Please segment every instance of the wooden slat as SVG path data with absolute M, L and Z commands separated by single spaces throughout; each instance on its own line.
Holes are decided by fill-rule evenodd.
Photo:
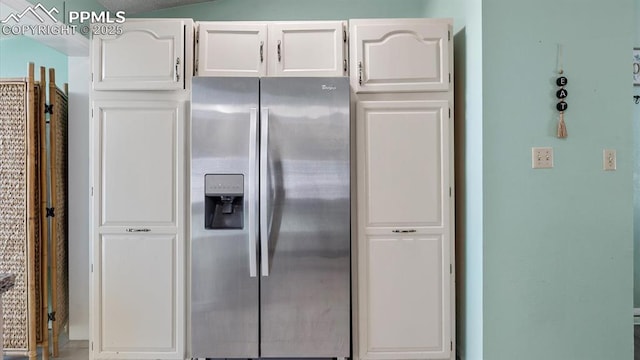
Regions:
M 34 194 L 37 185 L 36 181 L 37 177 L 36 167 L 36 155 L 35 132 L 34 124 L 36 115 L 35 113 L 36 109 L 34 85 L 34 75 L 35 67 L 33 63 L 29 63 L 27 84 L 28 98 L 27 121 L 26 130 L 27 128 L 27 217 L 28 221 L 27 230 L 27 247 L 28 259 L 27 263 L 28 293 L 28 347 L 27 354 L 30 359 L 36 359 L 36 334 L 35 330 L 36 326 L 36 303 L 35 298 L 36 294 L 35 281 L 35 238 L 36 231 L 35 227 L 39 219 L 36 220 L 35 207 L 40 205 L 35 203 Z
M 56 189 L 57 177 L 57 173 L 54 168 L 55 164 L 53 157 L 56 153 L 58 144 L 55 142 L 54 136 L 58 122 L 58 115 L 60 111 L 56 102 L 56 98 L 55 69 L 49 68 L 49 102 L 53 107 L 54 111 L 50 116 L 49 128 L 50 138 L 51 170 L 50 168 L 51 202 L 51 207 L 58 207 L 58 201 Z M 56 221 L 52 217 L 51 238 L 51 248 L 52 252 L 51 256 L 52 284 L 55 284 L 58 275 L 57 270 L 58 261 L 56 251 L 56 244 L 58 233 Z M 53 357 L 59 357 L 59 327 L 54 320 L 52 326 Z M 58 291 L 57 286 L 52 286 L 51 292 L 52 306 L 52 310 L 56 313 L 58 305 L 57 302 Z
M 49 229 L 46 214 L 46 209 L 48 205 L 47 168 L 48 164 L 48 160 L 46 144 L 46 115 L 45 111 L 46 99 L 46 71 L 45 67 L 40 67 L 40 81 L 42 92 L 39 106 L 40 114 L 40 118 L 38 130 L 40 134 L 40 188 L 41 205 L 40 206 L 41 223 L 42 231 L 41 230 L 42 240 L 40 243 L 42 247 L 41 254 L 42 258 L 41 262 L 42 274 L 41 295 L 42 299 L 41 320 L 40 324 L 43 336 L 41 341 L 43 360 L 49 359 L 49 342 L 48 319 L 48 261 Z

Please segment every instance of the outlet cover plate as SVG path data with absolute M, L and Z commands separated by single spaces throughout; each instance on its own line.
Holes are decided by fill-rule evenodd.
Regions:
M 553 168 L 553 147 L 532 147 L 532 168 L 537 169 Z
M 615 171 L 616 169 L 616 150 L 614 149 L 604 149 L 603 152 L 603 170 L 608 171 Z

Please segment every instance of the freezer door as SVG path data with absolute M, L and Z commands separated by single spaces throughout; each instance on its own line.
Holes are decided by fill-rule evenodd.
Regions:
M 349 86 L 347 78 L 262 78 L 261 83 L 261 144 L 260 175 L 261 219 L 267 222 L 261 224 L 261 357 L 350 357 L 350 147 Z
M 193 81 L 193 92 L 191 138 L 191 271 L 191 324 L 192 358 L 257 358 L 259 354 L 258 286 L 257 267 L 257 207 L 258 161 L 257 157 L 258 105 L 258 78 L 231 78 L 195 77 Z M 206 174 L 232 174 L 236 176 L 218 177 L 239 180 L 242 174 L 244 181 L 243 221 L 241 229 L 205 229 L 205 178 Z M 217 183 L 209 185 L 208 193 L 218 191 L 226 185 Z

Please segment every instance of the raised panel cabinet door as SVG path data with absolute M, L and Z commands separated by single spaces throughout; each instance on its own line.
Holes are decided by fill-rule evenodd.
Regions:
M 443 234 L 424 234 L 418 233 L 399 236 L 389 231 L 388 235 L 369 236 L 363 235 L 364 241 L 359 245 L 362 264 L 359 277 L 360 295 L 359 313 L 360 321 L 360 357 L 364 359 L 451 359 L 451 294 L 449 266 L 449 246 L 448 241 Z
M 122 29 L 122 35 L 94 35 L 92 41 L 92 73 L 94 90 L 176 90 L 184 88 L 184 83 L 185 24 L 183 20 L 128 20 L 122 24 L 118 24 Z
M 97 253 L 95 257 L 94 271 L 96 271 L 94 290 L 95 318 L 91 347 L 93 359 L 184 359 L 184 274 L 181 268 L 185 265 L 182 261 L 181 235 L 169 234 L 152 235 L 148 234 L 101 234 L 98 239 L 94 249 Z
M 442 19 L 394 19 L 390 20 L 350 20 L 351 83 L 355 92 L 407 92 L 430 91 L 449 91 L 451 84 L 450 72 L 452 67 L 451 21 Z
M 415 101 L 362 101 L 357 104 L 358 183 L 359 199 L 360 229 L 396 227 L 425 227 L 441 229 L 448 225 L 450 174 L 450 133 L 449 102 L 417 100 Z
M 241 76 L 256 77 L 265 76 L 267 72 L 267 56 L 268 52 L 267 35 L 267 24 L 244 22 L 198 22 L 196 76 Z
M 308 21 L 304 22 L 281 22 L 269 23 L 269 76 L 316 76 L 337 77 L 346 75 L 345 50 L 346 38 L 345 27 L 346 23 L 341 21 Z
M 98 227 L 164 227 L 175 232 L 178 221 L 179 198 L 181 194 L 184 148 L 184 107 L 181 101 L 96 101 L 93 108 L 94 146 L 94 178 L 95 196 L 98 204 L 94 218 Z

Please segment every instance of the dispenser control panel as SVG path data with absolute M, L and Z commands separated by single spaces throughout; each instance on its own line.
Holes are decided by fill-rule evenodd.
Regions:
M 221 195 L 238 196 L 243 195 L 244 191 L 243 192 L 244 178 L 242 174 L 207 174 L 205 177 L 205 196 L 212 196 Z

